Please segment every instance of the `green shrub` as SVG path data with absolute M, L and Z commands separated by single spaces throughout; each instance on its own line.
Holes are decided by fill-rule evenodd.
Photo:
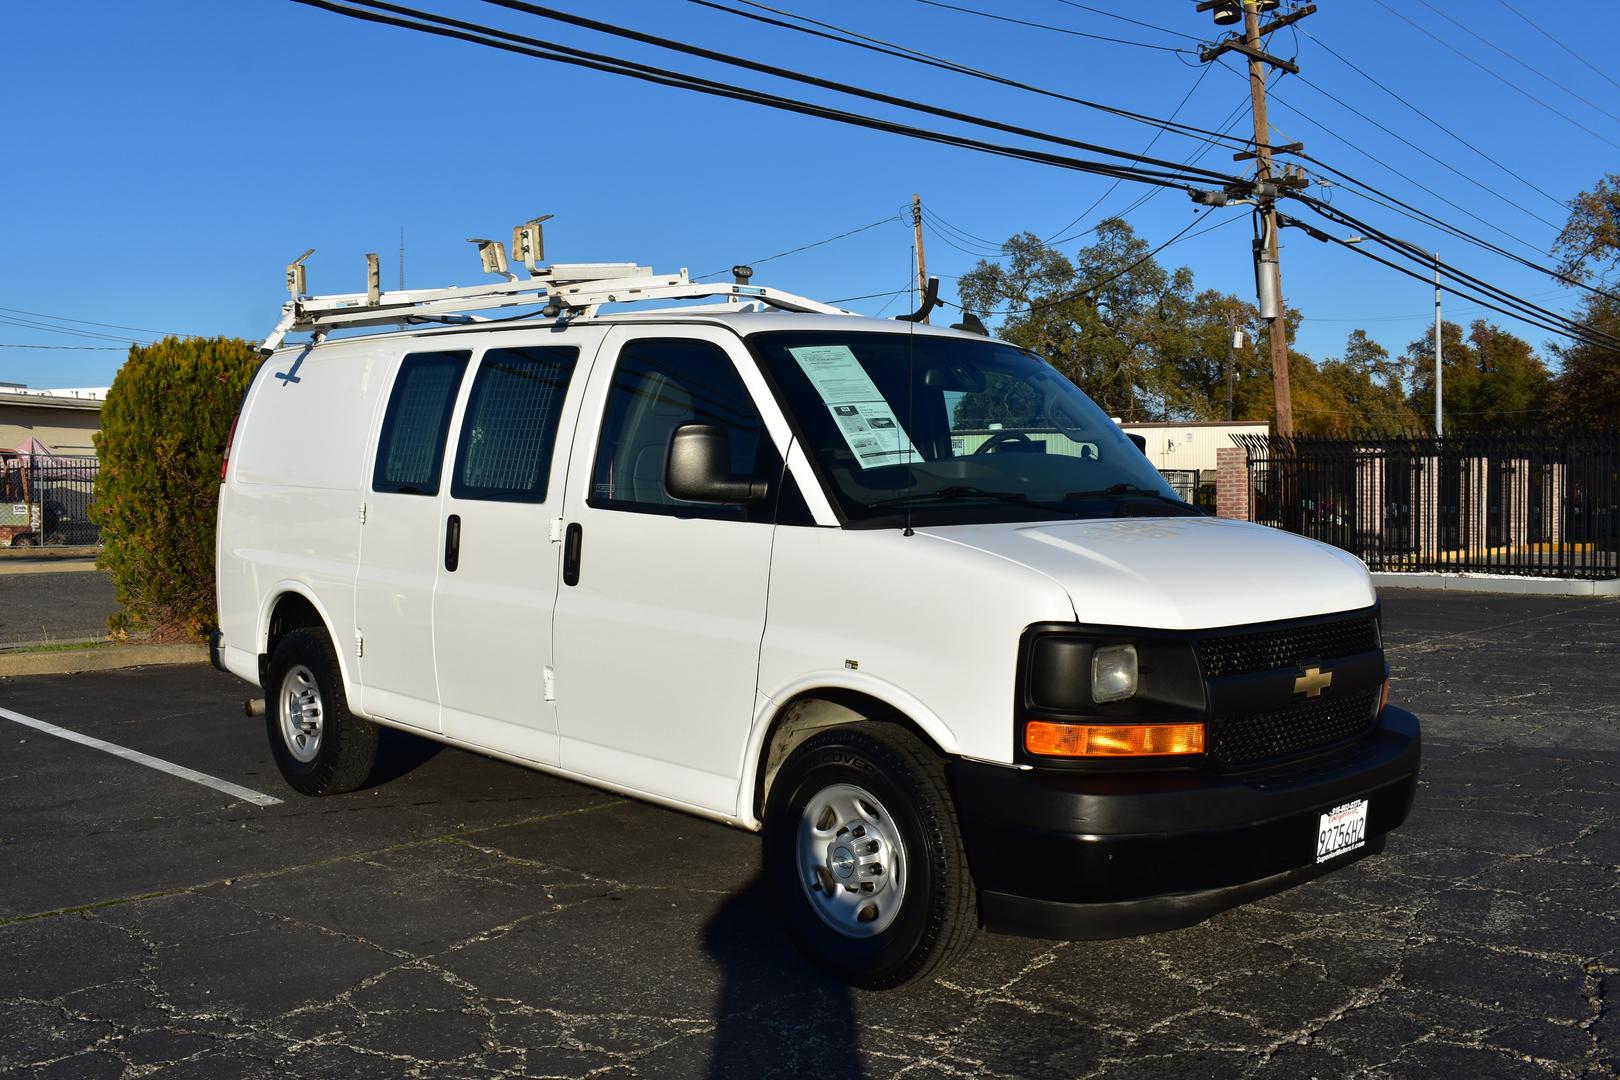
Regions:
M 96 442 L 100 463 L 93 514 L 105 548 L 97 564 L 111 573 L 122 611 L 110 617 L 108 625 L 116 636 L 142 631 L 160 639 L 199 639 L 215 622 L 214 544 L 220 465 L 231 423 L 261 358 L 250 343 L 239 339 L 166 338 L 149 346 L 132 347 L 105 400 Z

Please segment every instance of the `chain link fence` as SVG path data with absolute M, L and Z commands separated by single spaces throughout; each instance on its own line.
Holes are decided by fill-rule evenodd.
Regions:
M 0 546 L 16 548 L 46 546 L 95 546 L 100 544 L 99 528 L 89 519 L 99 462 L 95 456 L 56 455 L 46 456 L 8 454 L 0 458 Z

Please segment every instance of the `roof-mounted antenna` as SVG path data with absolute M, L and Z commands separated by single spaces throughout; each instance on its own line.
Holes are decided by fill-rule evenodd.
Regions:
M 539 276 L 537 264 L 544 260 L 543 222 L 551 219 L 554 215 L 546 214 L 513 227 L 511 250 L 513 260 L 522 262 L 531 278 Z
M 308 294 L 306 270 L 302 263 L 313 253 L 315 249 L 308 249 L 286 267 L 286 286 L 292 299 L 296 300 L 303 296 Z
M 483 272 L 504 276 L 509 282 L 517 280 L 516 275 L 509 271 L 505 246 L 497 241 L 479 238 L 468 238 L 467 242 L 477 245 Z

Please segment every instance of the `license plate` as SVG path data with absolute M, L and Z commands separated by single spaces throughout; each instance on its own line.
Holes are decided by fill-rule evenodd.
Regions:
M 1320 863 L 1363 846 L 1365 842 L 1369 804 L 1367 799 L 1359 799 L 1334 808 L 1320 816 L 1316 852 L 1316 862 Z

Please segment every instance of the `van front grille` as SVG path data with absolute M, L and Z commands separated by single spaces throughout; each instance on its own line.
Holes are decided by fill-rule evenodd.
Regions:
M 1220 717 L 1212 722 L 1211 756 L 1223 769 L 1247 768 L 1278 762 L 1326 750 L 1368 734 L 1375 722 L 1382 689 L 1381 685 L 1333 696 L 1332 692 L 1282 708 Z
M 1200 639 L 1197 646 L 1198 659 L 1204 678 L 1211 679 L 1234 675 L 1265 672 L 1304 666 L 1311 663 L 1379 649 L 1378 629 L 1374 615 L 1360 615 L 1352 618 L 1229 635 L 1213 635 Z

